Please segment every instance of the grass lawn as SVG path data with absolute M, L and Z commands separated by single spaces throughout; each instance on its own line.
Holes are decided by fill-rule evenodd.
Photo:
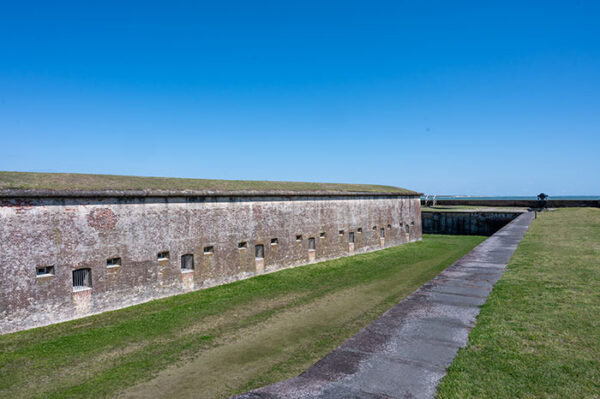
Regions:
M 479 315 L 477 325 L 471 333 L 467 347 L 461 350 L 438 389 L 438 398 L 600 398 L 600 209 L 586 208 L 571 208 L 538 214 L 513 257 L 502 279 L 498 282 Z
M 0 171 L 0 190 L 5 189 L 84 190 L 94 191 L 109 190 L 163 190 L 180 191 L 184 190 L 213 191 L 313 191 L 338 192 L 391 192 L 401 194 L 417 194 L 413 191 L 391 186 L 379 185 L 300 182 L 254 181 L 177 178 L 106 175 L 59 173 L 40 173 Z
M 42 328 L 0 336 L 0 398 L 126 397 L 188 397 L 203 398 L 224 397 L 296 375 L 466 253 L 485 238 L 475 236 L 425 236 L 423 241 L 383 250 L 286 270 L 222 286 L 159 300 L 121 310 Z

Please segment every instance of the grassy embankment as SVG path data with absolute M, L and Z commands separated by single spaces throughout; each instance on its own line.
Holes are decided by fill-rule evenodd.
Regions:
M 204 398 L 223 397 L 296 375 L 481 242 L 485 237 L 463 236 L 426 236 L 423 241 L 374 252 L 286 270 L 218 287 L 155 301 L 121 310 L 56 325 L 0 336 L 0 397 L 21 398 L 107 397 L 120 394 L 131 397 L 189 397 Z
M 181 191 L 185 190 L 208 191 L 276 191 L 291 192 L 302 191 L 309 192 L 313 191 L 334 192 L 379 192 L 405 194 L 415 194 L 415 192 L 407 189 L 382 185 L 300 182 L 256 181 L 177 178 L 105 175 L 62 173 L 40 173 L 0 171 L 0 189 L 59 190 L 87 190 L 92 191 L 115 190 L 146 190 L 150 191 L 161 190 Z
M 471 333 L 468 346 L 460 352 L 438 390 L 438 398 L 600 398 L 600 209 L 566 209 L 538 214 L 513 257 L 503 278 L 498 282 L 479 316 L 477 325 Z

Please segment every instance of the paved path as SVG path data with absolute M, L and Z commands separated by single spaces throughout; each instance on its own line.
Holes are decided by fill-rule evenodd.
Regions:
M 470 331 L 475 324 L 477 315 L 496 282 L 500 277 L 533 218 L 533 213 L 529 212 L 518 217 L 437 276 L 395 306 L 332 352 L 298 376 L 236 397 L 240 399 L 311 398 L 378 398 L 433 398 L 436 388 L 460 348 L 466 345 Z

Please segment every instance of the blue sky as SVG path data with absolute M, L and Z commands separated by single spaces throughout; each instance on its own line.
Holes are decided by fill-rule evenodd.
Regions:
M 95 173 L 210 178 L 375 183 L 401 186 L 433 194 L 534 195 L 541 191 L 556 195 L 600 193 L 600 1 L 491 2 L 373 1 L 244 1 L 188 2 L 166 1 L 1 2 L 0 10 L 0 170 Z

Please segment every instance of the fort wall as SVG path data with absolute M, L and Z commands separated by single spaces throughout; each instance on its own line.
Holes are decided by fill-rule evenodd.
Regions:
M 523 213 L 524 212 L 507 212 L 485 211 L 467 211 L 463 212 L 451 211 L 446 212 L 440 211 L 424 211 L 422 214 L 422 231 L 426 234 L 448 234 L 471 235 L 481 235 L 490 236 Z
M 502 207 L 519 207 L 538 208 L 543 206 L 543 202 L 537 200 L 515 199 L 516 200 L 501 199 L 497 200 L 493 199 L 437 199 L 435 203 L 439 206 L 448 205 L 462 205 L 479 206 Z M 550 199 L 546 201 L 546 207 L 550 208 L 573 207 L 600 207 L 600 200 L 556 200 Z M 425 205 L 425 200 L 423 199 L 421 204 Z M 432 200 L 430 197 L 429 204 L 431 204 Z
M 218 195 L 202 196 L 180 195 L 104 195 L 72 194 L 56 196 L 50 194 L 21 196 L 14 194 L 0 199 L 0 282 L 0 334 L 68 320 L 92 314 L 124 307 L 159 298 L 214 286 L 286 268 L 402 244 L 422 239 L 420 203 L 418 196 L 391 194 L 297 195 Z

